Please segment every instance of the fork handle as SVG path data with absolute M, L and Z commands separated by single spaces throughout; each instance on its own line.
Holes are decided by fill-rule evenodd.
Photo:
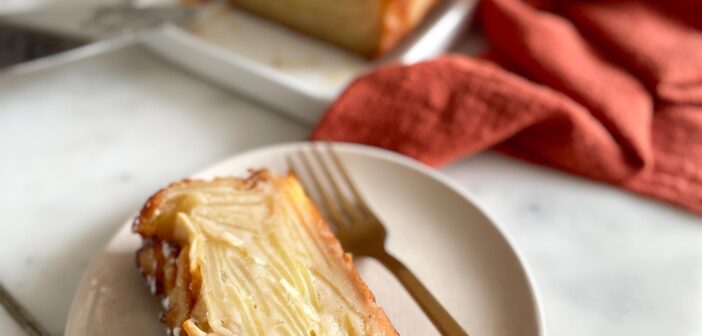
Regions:
M 467 332 L 460 326 L 457 322 L 443 307 L 429 291 L 403 263 L 383 249 L 381 252 L 374 253 L 374 257 L 378 260 L 388 269 L 392 272 L 418 304 L 423 311 L 442 335 L 449 336 L 468 336 Z

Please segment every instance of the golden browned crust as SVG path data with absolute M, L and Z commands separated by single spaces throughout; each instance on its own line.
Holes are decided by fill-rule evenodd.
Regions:
M 170 190 L 194 184 L 202 184 L 209 183 L 209 181 L 199 180 L 185 179 L 179 182 L 172 183 L 167 187 L 160 190 L 148 198 L 146 203 L 142 208 L 139 214 L 132 223 L 132 230 L 145 238 L 156 236 L 154 219 L 156 211 L 163 205 L 165 194 Z M 254 187 L 258 182 L 263 181 L 269 178 L 268 170 L 251 170 L 249 178 L 243 179 L 228 177 L 218 177 L 212 181 L 227 181 L 238 186 L 244 186 L 248 188 Z M 159 238 L 166 239 L 164 236 Z
M 312 201 L 308 198 L 305 199 L 308 207 L 308 211 L 318 220 L 314 221 L 317 225 L 317 229 L 329 249 L 333 250 L 334 254 L 342 256 L 346 266 L 350 273 L 352 281 L 366 301 L 375 304 L 376 300 L 366 283 L 362 280 L 353 263 L 352 255 L 344 252 L 340 242 L 336 238 L 329 225 Z M 399 334 L 381 307 L 377 307 L 376 315 L 372 317 L 381 323 L 386 331 L 390 332 L 387 336 Z
M 165 211 L 172 210 L 166 208 L 165 195 L 173 189 L 200 184 L 219 182 L 230 183 L 240 188 L 253 188 L 259 183 L 270 179 L 269 173 L 265 170 L 253 171 L 247 179 L 229 178 L 218 178 L 212 181 L 194 180 L 187 179 L 170 185 L 154 194 L 147 201 L 133 223 L 133 230 L 143 238 L 143 244 L 136 254 L 136 262 L 153 295 L 161 295 L 163 310 L 161 320 L 168 328 L 168 334 L 172 336 L 188 336 L 186 330 L 193 330 L 191 317 L 198 316 L 195 321 L 205 321 L 205 308 L 198 306 L 202 278 L 198 271 L 191 273 L 188 261 L 188 246 L 183 246 L 174 238 L 171 230 L 162 228 L 168 226 L 155 220 Z M 377 322 L 388 335 L 398 335 L 383 310 L 375 305 L 375 298 L 361 278 L 353 265 L 351 255 L 344 253 L 341 246 L 328 225 L 309 198 L 305 198 L 305 210 L 315 218 L 316 227 L 329 253 L 342 257 L 351 277 L 351 281 L 363 298 L 375 308 L 369 318 Z M 291 175 L 286 178 L 296 178 Z
M 156 239 L 144 240 L 144 245 L 137 251 L 137 263 L 142 274 L 146 278 L 151 293 L 162 297 L 163 312 L 161 319 L 168 327 L 169 335 L 180 336 L 176 328 L 189 318 L 196 294 L 192 292 L 196 288 L 191 288 L 192 279 L 187 266 L 188 250 L 183 250 L 168 242 Z
M 370 58 L 379 57 L 394 47 L 407 33 L 418 25 L 427 14 L 441 0 L 380 0 L 354 1 L 351 6 L 357 6 L 347 11 L 340 10 L 342 3 L 328 2 L 328 16 L 335 16 L 342 12 L 351 12 L 350 16 L 342 18 L 337 22 L 330 23 L 324 15 L 314 15 L 296 12 L 297 8 L 308 7 L 300 5 L 292 6 L 287 10 L 280 10 L 281 6 L 286 6 L 279 0 L 229 0 L 232 4 L 247 11 L 274 21 L 294 30 L 301 32 Z M 270 6 L 266 2 L 279 2 L 274 6 Z M 315 3 L 311 0 L 307 3 Z M 191 2 L 195 0 L 184 0 Z
M 382 55 L 390 50 L 410 31 L 415 28 L 434 7 L 438 4 L 440 0 L 379 0 L 384 2 L 384 13 L 378 45 L 370 57 L 377 57 Z

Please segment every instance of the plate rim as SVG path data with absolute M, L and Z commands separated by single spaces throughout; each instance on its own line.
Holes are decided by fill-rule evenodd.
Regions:
M 342 142 L 332 142 L 333 147 L 361 155 L 371 156 L 378 159 L 387 160 L 418 172 L 433 179 L 447 187 L 473 206 L 481 213 L 496 230 L 512 251 L 518 262 L 520 269 L 524 274 L 536 317 L 536 325 L 539 336 L 548 336 L 545 327 L 546 323 L 540 294 L 535 285 L 533 274 L 520 249 L 515 243 L 507 229 L 503 227 L 477 199 L 471 192 L 437 169 L 432 168 L 412 158 L 393 151 L 361 144 Z M 311 146 L 315 142 L 309 141 L 288 142 L 276 143 L 246 150 L 236 153 L 198 170 L 194 174 L 189 174 L 187 178 L 199 178 L 218 167 L 247 156 L 260 155 L 267 152 L 283 152 Z M 71 336 L 70 332 L 71 321 L 75 318 L 78 302 L 77 300 L 82 288 L 86 286 L 88 280 L 87 277 L 96 265 L 95 261 L 103 255 L 116 238 L 119 232 L 131 223 L 137 212 L 135 211 L 114 232 L 108 241 L 93 257 L 82 275 L 71 301 L 69 312 L 64 330 L 65 336 Z

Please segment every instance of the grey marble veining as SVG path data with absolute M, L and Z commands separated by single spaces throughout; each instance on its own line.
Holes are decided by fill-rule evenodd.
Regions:
M 154 190 L 240 151 L 277 142 L 305 139 L 310 129 L 172 67 L 135 47 L 62 67 L 24 76 L 0 78 L 0 200 L 3 240 L 0 250 L 0 279 L 55 335 L 62 334 L 71 299 L 85 267 L 118 228 Z M 487 153 L 454 163 L 441 170 L 472 193 L 493 218 L 507 231 L 529 265 L 542 301 L 549 335 L 672 335 L 702 335 L 702 217 L 607 186 L 491 153 Z M 20 335 L 17 327 L 0 311 L 0 335 Z

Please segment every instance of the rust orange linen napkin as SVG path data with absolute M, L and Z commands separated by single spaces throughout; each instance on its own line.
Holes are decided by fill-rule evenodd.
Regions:
M 602 181 L 679 205 L 702 214 L 702 30 L 696 19 L 702 18 L 702 1 L 681 0 L 663 1 L 616 0 L 612 1 L 549 1 L 485 0 L 480 3 L 479 12 L 482 28 L 490 44 L 490 52 L 480 59 L 458 54 L 443 56 L 431 61 L 408 66 L 394 65 L 381 68 L 354 81 L 329 109 L 312 134 L 312 138 L 362 143 L 386 148 L 411 156 L 431 165 L 440 165 L 493 146 L 526 160 Z

